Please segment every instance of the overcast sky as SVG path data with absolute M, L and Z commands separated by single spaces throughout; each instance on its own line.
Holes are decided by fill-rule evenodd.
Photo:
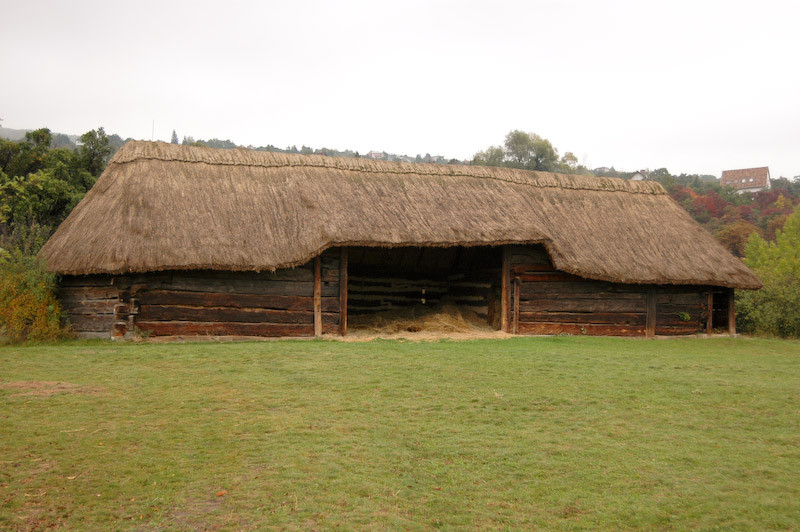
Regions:
M 308 2 L 160 1 L 112 2 L 0 0 L 0 115 L 6 128 L 46 128 L 75 135 L 99 126 L 125 137 L 149 139 L 155 121 L 155 139 L 168 140 L 174 128 L 181 137 L 230 139 L 239 144 L 324 147 L 414 155 L 421 153 L 466 159 L 490 145 L 501 144 L 507 131 L 521 129 L 548 137 L 561 154 L 570 150 L 589 167 L 610 166 L 625 170 L 666 167 L 672 172 L 720 174 L 723 169 L 769 165 L 773 177 L 800 175 L 800 2 L 708 2 L 496 1 Z

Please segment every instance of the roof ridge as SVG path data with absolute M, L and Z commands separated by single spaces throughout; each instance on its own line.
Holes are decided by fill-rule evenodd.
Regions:
M 178 146 L 162 142 L 144 141 L 129 141 L 112 158 L 109 164 L 123 164 L 141 160 L 152 160 L 226 166 L 237 166 L 271 168 L 322 168 L 365 173 L 397 175 L 414 175 L 434 177 L 463 177 L 494 180 L 539 188 L 552 188 L 614 192 L 625 192 L 633 194 L 658 195 L 668 194 L 658 182 L 632 182 L 624 179 L 535 171 L 504 167 L 471 166 L 377 161 L 318 155 L 292 154 L 251 150 L 244 148 L 221 150 L 203 147 Z M 235 156 L 244 156 L 253 159 L 271 159 L 271 162 L 253 161 L 237 161 Z M 217 156 L 223 151 L 227 160 L 204 157 L 212 149 Z M 176 149 L 184 153 L 163 153 L 163 151 L 176 151 Z

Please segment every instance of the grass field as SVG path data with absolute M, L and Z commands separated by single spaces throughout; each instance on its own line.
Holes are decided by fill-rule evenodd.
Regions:
M 421 343 L 394 341 L 347 343 L 327 341 L 161 344 L 77 342 L 58 345 L 0 348 L 0 529 L 23 530 L 62 526 L 74 529 L 348 529 L 513 528 L 580 529 L 795 529 L 800 527 L 800 342 L 742 339 L 692 339 L 661 341 L 556 337 Z

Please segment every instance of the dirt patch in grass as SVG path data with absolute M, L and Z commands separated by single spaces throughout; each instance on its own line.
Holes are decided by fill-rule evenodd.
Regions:
M 66 393 L 89 394 L 99 394 L 105 390 L 101 387 L 89 387 L 61 381 L 0 381 L 0 389 L 5 389 L 17 391 L 11 396 L 31 396 L 48 397 L 57 394 Z

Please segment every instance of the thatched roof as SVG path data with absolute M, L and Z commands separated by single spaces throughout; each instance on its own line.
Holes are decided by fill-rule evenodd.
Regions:
M 40 252 L 51 271 L 67 274 L 117 273 L 180 269 L 265 270 L 301 265 L 330 246 L 457 246 L 543 242 L 558 269 L 588 278 L 626 283 L 710 285 L 757 289 L 761 282 L 668 196 L 660 184 L 499 168 L 398 163 L 238 150 L 222 150 L 137 141 L 128 143 L 113 157 L 103 175 Z

